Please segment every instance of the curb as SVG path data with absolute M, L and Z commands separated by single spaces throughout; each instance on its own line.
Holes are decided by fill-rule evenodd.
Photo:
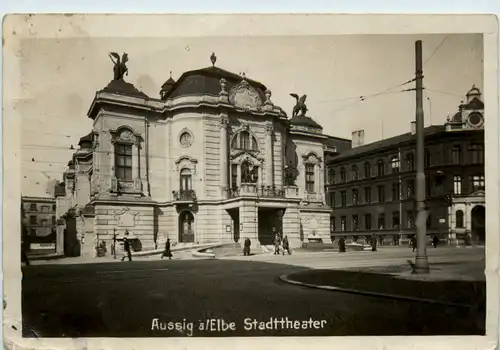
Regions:
M 431 304 L 464 308 L 472 308 L 472 305 L 456 303 L 445 302 L 432 299 L 420 298 L 391 294 L 372 292 L 358 290 L 339 287 L 319 285 L 300 282 L 295 280 L 290 279 L 288 274 L 279 275 L 279 279 L 283 282 L 294 285 L 310 288 L 326 290 L 338 292 L 342 292 L 347 293 L 365 295 L 375 297 L 391 299 L 395 299 L 416 302 L 421 302 Z

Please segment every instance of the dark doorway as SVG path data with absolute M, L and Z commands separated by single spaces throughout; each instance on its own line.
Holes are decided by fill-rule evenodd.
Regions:
M 194 243 L 194 215 L 189 211 L 185 211 L 180 213 L 179 218 L 179 243 Z
M 266 208 L 259 208 L 258 215 L 258 237 L 260 245 L 273 245 L 275 233 L 279 233 L 283 236 L 287 234 L 283 232 L 282 222 L 282 218 L 284 213 L 284 209 Z
M 483 243 L 485 242 L 485 207 L 481 205 L 477 205 L 472 209 L 471 214 L 471 227 L 472 235 L 473 239 L 479 241 Z
M 233 238 L 235 243 L 238 243 L 240 239 L 240 228 L 239 211 L 239 208 L 238 208 L 227 210 L 232 220 L 233 226 Z
M 64 255 L 68 257 L 75 257 L 80 256 L 80 241 L 78 240 L 76 226 L 76 220 L 73 218 L 71 218 L 66 221 L 66 227 L 64 230 Z M 85 244 L 92 244 L 92 242 L 84 243 Z

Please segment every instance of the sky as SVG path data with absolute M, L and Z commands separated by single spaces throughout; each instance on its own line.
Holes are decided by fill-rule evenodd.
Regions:
M 415 91 L 401 91 L 414 88 L 414 82 L 403 84 L 413 78 L 415 73 L 415 40 L 422 40 L 424 68 L 424 112 L 426 125 L 444 123 L 447 116 L 455 113 L 472 84 L 483 90 L 483 51 L 482 34 L 453 35 L 373 35 L 229 37 L 151 38 L 73 38 L 22 40 L 19 66 L 24 97 L 16 106 L 22 116 L 22 195 L 45 196 L 47 179 L 62 179 L 62 174 L 73 152 L 68 148 L 92 130 L 92 122 L 87 116 L 87 112 L 97 91 L 106 86 L 113 77 L 112 64 L 108 56 L 109 51 L 129 54 L 129 74 L 125 79 L 150 96 L 158 98 L 161 85 L 169 78 L 170 70 L 174 79 L 178 79 L 183 72 L 210 66 L 210 55 L 214 51 L 217 57 L 216 66 L 236 73 L 245 72 L 247 77 L 262 82 L 272 91 L 272 101 L 281 107 L 290 115 L 295 102 L 289 93 L 307 94 L 308 115 L 321 124 L 326 134 L 350 139 L 352 130 L 365 129 L 365 144 L 410 131 L 410 122 L 415 118 Z

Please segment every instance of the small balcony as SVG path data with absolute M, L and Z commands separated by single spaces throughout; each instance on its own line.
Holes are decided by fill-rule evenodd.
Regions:
M 285 189 L 281 188 L 278 188 L 274 186 L 260 186 L 262 187 L 258 188 L 257 194 L 259 197 L 278 198 L 285 198 L 286 196 Z
M 196 201 L 196 194 L 194 190 L 180 190 L 178 191 L 172 191 L 174 201 L 176 202 L 180 202 L 191 203 Z
M 251 183 L 242 183 L 240 187 L 232 188 L 227 188 L 224 190 L 226 199 L 235 198 L 244 196 L 266 198 L 293 198 L 298 196 L 298 189 L 295 187 L 286 187 L 264 186 L 257 186 L 257 184 Z

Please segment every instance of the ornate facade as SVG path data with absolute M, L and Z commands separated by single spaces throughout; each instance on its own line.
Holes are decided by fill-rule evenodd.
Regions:
M 178 243 L 241 242 L 247 236 L 256 245 L 270 245 L 275 232 L 284 233 L 295 247 L 311 235 L 328 241 L 330 213 L 324 194 L 324 144 L 328 137 L 322 133 L 322 127 L 303 113 L 290 119 L 281 108 L 273 104 L 270 91 L 263 84 L 214 66 L 186 72 L 176 82 L 171 78 L 161 87 L 160 99 L 150 98 L 119 77 L 97 93 L 87 114 L 94 122 L 92 132 L 80 140 L 80 148 L 74 155 L 65 176 L 65 192 L 58 200 L 63 212 L 71 210 L 81 223 L 75 225 L 80 241 L 85 236 L 84 251 L 89 249 L 87 242 L 111 241 L 114 234 L 121 235 L 127 230 L 134 241 L 134 250 L 150 249 L 166 238 Z

